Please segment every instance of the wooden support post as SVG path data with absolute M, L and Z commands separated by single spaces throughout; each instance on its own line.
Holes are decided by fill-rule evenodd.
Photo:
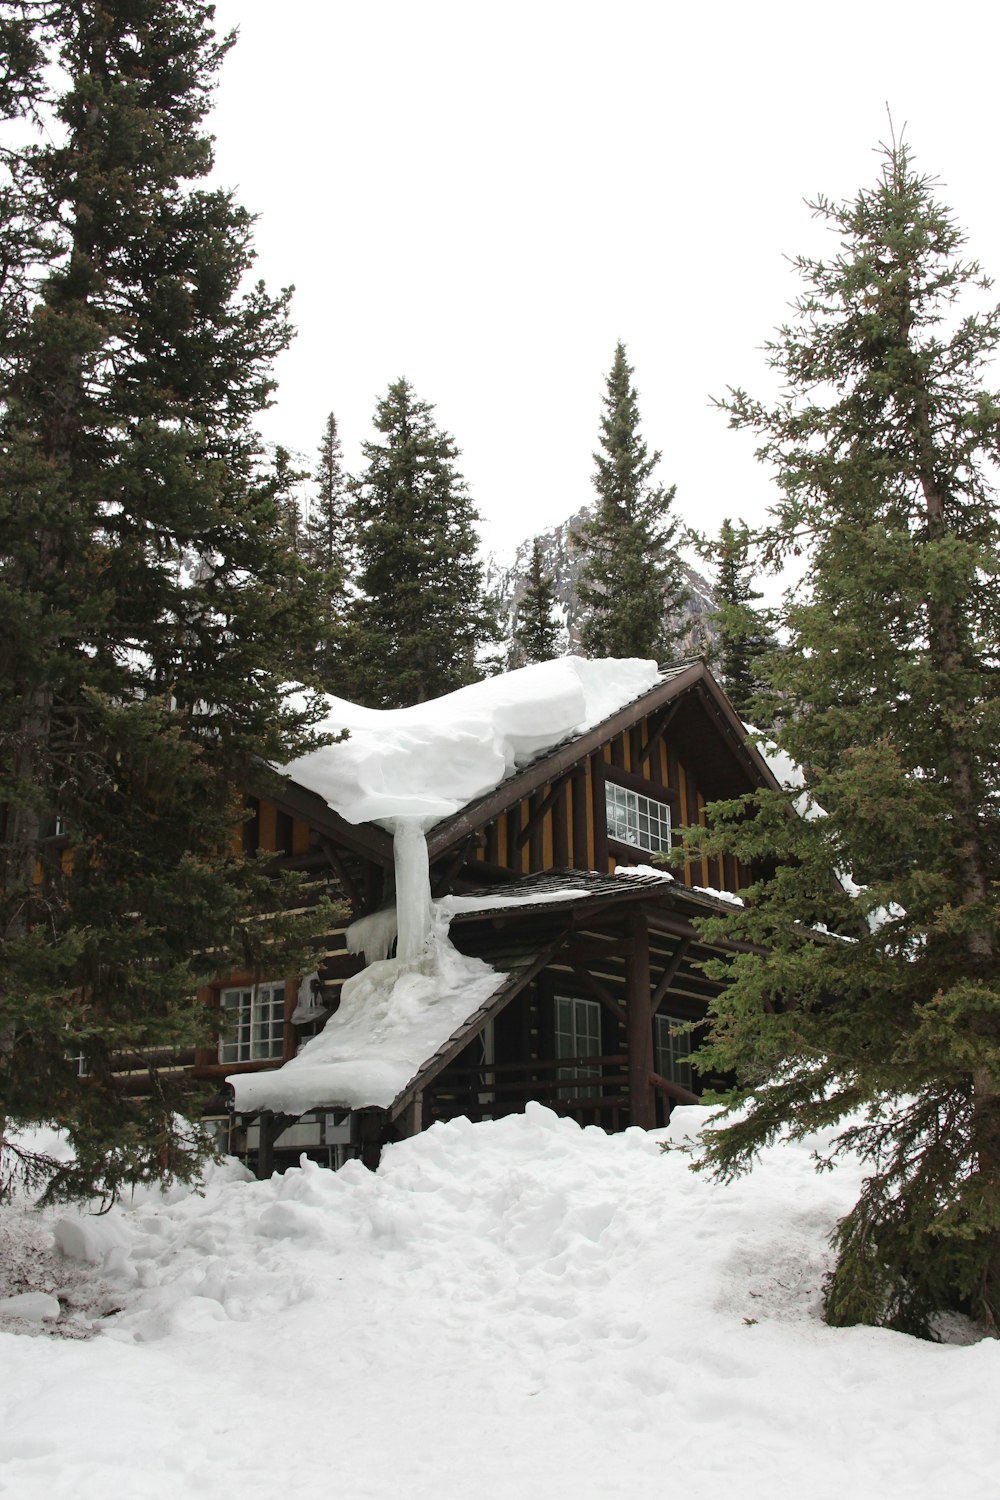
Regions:
M 631 1123 L 643 1129 L 653 1128 L 655 1124 L 655 1095 L 650 1079 L 653 1072 L 653 1048 L 648 931 L 648 919 L 643 912 L 630 913 L 626 921 L 626 931 L 634 941 L 633 950 L 626 963 L 626 992 L 629 1092 Z
M 398 1120 L 398 1126 L 401 1136 L 408 1137 L 419 1134 L 423 1127 L 423 1090 L 418 1090 L 413 1096 Z
M 591 756 L 591 768 L 592 814 L 594 835 L 594 867 L 601 875 L 609 874 L 609 860 L 605 781 L 605 764 L 601 755 L 598 753 Z
M 360 1158 L 363 1165 L 372 1171 L 377 1170 L 381 1155 L 385 1118 L 385 1111 L 380 1108 L 365 1108 L 355 1112 L 352 1119 L 352 1142 L 360 1147 Z
M 260 1113 L 258 1120 L 259 1140 L 255 1175 L 260 1180 L 269 1180 L 274 1170 L 274 1144 L 280 1130 L 280 1126 L 273 1113 L 265 1110 Z
M 572 783 L 572 865 L 578 869 L 590 869 L 588 842 L 587 778 L 585 769 L 581 766 L 573 770 Z

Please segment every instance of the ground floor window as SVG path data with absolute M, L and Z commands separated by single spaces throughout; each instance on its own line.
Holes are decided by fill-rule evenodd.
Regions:
M 690 1032 L 677 1032 L 676 1028 L 686 1024 L 682 1018 L 658 1013 L 654 1018 L 654 1069 L 660 1076 L 685 1088 L 693 1091 L 692 1067 L 690 1061 L 692 1037 Z
M 573 997 L 555 997 L 555 1052 L 557 1058 L 577 1059 L 601 1056 L 601 1008 L 599 1002 Z M 600 1066 L 578 1065 L 559 1069 L 559 1078 L 601 1078 Z M 587 1098 L 594 1092 L 592 1086 L 560 1091 L 560 1098 Z
M 642 850 L 652 852 L 671 849 L 670 809 L 668 805 L 607 780 L 605 785 L 608 836 L 612 839 Z
M 223 988 L 220 994 L 220 1003 L 224 1013 L 218 1060 L 222 1063 L 234 1063 L 279 1058 L 283 1055 L 284 1033 L 285 987 L 283 982 Z

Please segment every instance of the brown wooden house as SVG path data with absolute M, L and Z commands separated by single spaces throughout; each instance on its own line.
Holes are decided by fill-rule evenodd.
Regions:
M 260 1171 L 306 1151 L 334 1164 L 359 1150 L 372 1162 L 382 1143 L 460 1114 L 480 1120 L 522 1109 L 528 1099 L 611 1130 L 664 1123 L 672 1103 L 696 1101 L 704 1082 L 690 1068 L 691 1034 L 676 1028 L 702 1019 L 714 988 L 699 966 L 710 953 L 693 923 L 748 883 L 751 872 L 732 861 L 701 860 L 674 870 L 673 882 L 652 873 L 616 874 L 618 867 L 648 866 L 686 824 L 704 823 L 707 803 L 777 783 L 709 669 L 700 660 L 664 670 L 657 685 L 593 729 L 569 739 L 432 829 L 428 837 L 433 894 L 544 896 L 534 904 L 491 907 L 488 900 L 453 917 L 450 940 L 463 952 L 481 957 L 507 977 L 487 1004 L 474 1011 L 434 1055 L 426 1058 L 389 1108 L 346 1111 L 335 1101 L 298 1121 L 268 1116 L 225 1119 L 229 1147 L 258 1156 Z M 231 1014 L 218 1054 L 199 1053 L 194 1072 L 205 1080 L 282 1065 L 337 1007 L 341 984 L 364 963 L 345 949 L 346 922 L 316 956 L 318 979 L 307 994 L 299 976 L 228 975 L 205 990 L 205 999 Z M 352 919 L 377 910 L 392 896 L 392 837 L 374 825 L 349 825 L 316 794 L 288 780 L 272 802 L 262 802 L 247 826 L 248 847 L 274 851 L 277 861 L 305 870 L 349 903 Z

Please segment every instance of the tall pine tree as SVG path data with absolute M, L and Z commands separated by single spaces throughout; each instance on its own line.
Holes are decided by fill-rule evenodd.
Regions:
M 549 660 L 556 656 L 559 628 L 553 614 L 555 603 L 555 590 L 553 580 L 544 571 L 540 541 L 536 538 L 533 543 L 531 560 L 525 589 L 516 609 L 510 665 L 514 667 Z
M 662 458 L 658 450 L 650 454 L 639 432 L 638 401 L 624 345 L 619 341 L 607 382 L 594 484 L 599 498 L 595 513 L 577 535 L 576 544 L 586 557 L 577 593 L 587 613 L 581 635 L 582 647 L 590 656 L 664 658 L 676 652 L 682 630 L 681 613 L 689 596 L 675 544 L 679 521 L 669 517 L 677 488 L 651 484 L 651 476 Z
M 48 0 L 4 7 L 3 22 L 21 77 L 8 74 L 0 94 L 13 115 L 39 114 L 37 142 L 4 153 L 0 250 L 0 923 L 5 947 L 0 1002 L 0 1125 L 50 1121 L 68 1130 L 77 1156 L 49 1184 L 56 1193 L 107 1191 L 166 1172 L 190 1175 L 207 1148 L 175 1112 L 185 1101 L 159 1063 L 174 1050 L 210 1036 L 214 1018 L 193 1000 L 195 989 L 234 953 L 251 962 L 256 939 L 244 919 L 261 879 L 229 850 L 247 795 L 263 788 L 265 761 L 286 761 L 305 741 L 306 719 L 289 704 L 285 688 L 299 643 L 310 636 L 310 603 L 276 501 L 281 479 L 268 472 L 251 421 L 271 392 L 270 360 L 289 340 L 285 294 L 272 298 L 260 284 L 241 290 L 253 259 L 250 216 L 226 193 L 198 185 L 212 166 L 211 139 L 201 129 L 217 68 L 229 46 L 211 32 L 212 7 L 197 0 L 104 0 L 96 6 Z M 112 1075 L 122 1054 L 147 1076 L 146 1097 L 125 1097 Z M 7 1160 L 21 1148 L 5 1134 Z
M 803 588 L 785 606 L 790 645 L 775 664 L 775 683 L 790 705 L 778 734 L 779 747 L 804 769 L 806 818 L 792 814 L 786 797 L 769 795 L 714 809 L 707 846 L 762 860 L 760 877 L 724 929 L 755 948 L 737 956 L 714 1022 L 707 1067 L 736 1071 L 747 1114 L 714 1136 L 709 1157 L 724 1173 L 743 1169 L 766 1139 L 845 1121 L 836 1149 L 858 1149 L 870 1170 L 858 1202 L 836 1232 L 837 1263 L 826 1291 L 826 1316 L 834 1323 L 871 1322 L 927 1333 L 936 1310 L 962 1305 L 995 1329 L 1000 1323 L 1000 885 L 1000 514 L 993 485 L 1000 448 L 1000 404 L 983 379 L 1000 340 L 1000 310 L 969 311 L 967 297 L 988 282 L 960 255 L 964 238 L 903 146 L 892 144 L 875 186 L 842 205 L 820 198 L 814 209 L 836 232 L 841 248 L 829 261 L 797 260 L 805 286 L 793 321 L 768 348 L 788 395 L 768 406 L 737 390 L 727 404 L 733 425 L 756 432 L 761 456 L 776 468 L 782 496 L 761 544 L 775 555 L 806 548 L 809 564 Z M 843 936 L 814 935 L 819 923 Z
M 351 501 L 342 459 L 342 448 L 335 414 L 331 412 L 326 421 L 313 476 L 316 488 L 302 532 L 301 551 L 308 564 L 315 572 L 316 609 L 320 627 L 320 642 L 313 666 L 317 679 L 326 691 L 349 697 L 353 689 L 353 671 L 347 637 L 347 580 L 354 572 L 356 557 Z
M 419 399 L 405 378 L 394 382 L 376 408 L 375 426 L 384 440 L 363 445 L 367 468 L 354 485 L 360 596 L 353 608 L 352 678 L 356 684 L 353 696 L 374 707 L 406 706 L 444 694 L 478 679 L 477 647 L 498 637 L 496 614 L 483 592 L 482 567 L 477 558 L 476 512 L 455 462 L 459 454 L 451 437 L 436 426 L 432 405 Z
M 719 675 L 730 699 L 741 716 L 752 719 L 761 727 L 767 727 L 774 715 L 760 700 L 766 684 L 762 669 L 763 660 L 778 648 L 769 617 L 755 606 L 764 595 L 754 588 L 748 533 L 742 523 L 738 530 L 727 517 L 710 552 L 716 562 L 715 593 L 717 607 L 713 614 L 716 631 L 715 660 Z

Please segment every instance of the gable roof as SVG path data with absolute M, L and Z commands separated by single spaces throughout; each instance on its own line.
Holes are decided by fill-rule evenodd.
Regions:
M 648 716 L 670 706 L 679 709 L 686 698 L 704 712 L 706 732 L 703 750 L 711 758 L 710 737 L 718 741 L 716 752 L 735 761 L 752 786 L 778 787 L 778 781 L 756 747 L 748 740 L 745 726 L 702 658 L 660 669 L 660 682 L 587 731 L 571 737 L 437 825 L 428 834 L 428 852 L 432 861 L 487 823 L 587 758 L 601 747 Z
M 659 668 L 654 685 L 587 728 L 573 732 L 544 748 L 499 779 L 496 785 L 440 817 L 427 834 L 428 850 L 432 862 L 527 796 L 577 766 L 601 747 L 651 714 L 672 708 L 683 717 L 703 770 L 714 771 L 720 782 L 736 773 L 750 787 L 779 785 L 756 747 L 747 740 L 745 727 L 703 659 Z M 301 761 L 275 788 L 274 802 L 311 823 L 334 842 L 387 867 L 392 864 L 392 836 L 375 821 L 349 822 L 323 795 L 321 778 L 313 781 L 312 766 Z M 377 721 L 374 711 L 364 711 Z

